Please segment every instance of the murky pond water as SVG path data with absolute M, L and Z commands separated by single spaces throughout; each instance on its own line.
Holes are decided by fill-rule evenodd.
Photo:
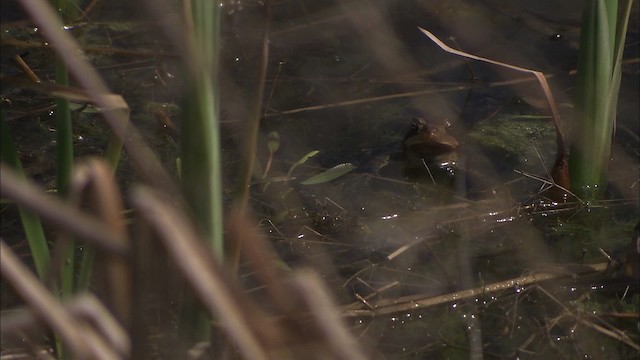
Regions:
M 542 71 L 548 76 L 567 129 L 571 116 L 581 2 L 409 1 L 278 1 L 270 5 L 269 50 L 258 155 L 260 168 L 268 162 L 267 134 L 277 131 L 281 142 L 269 171 L 252 188 L 253 207 L 262 227 L 289 266 L 310 266 L 322 273 L 341 305 L 354 316 L 346 317 L 372 358 L 467 358 L 469 353 L 483 353 L 486 357 L 532 358 L 548 356 L 630 358 L 638 353 L 623 337 L 603 337 L 593 324 L 616 322 L 614 328 L 626 331 L 629 343 L 638 344 L 637 320 L 615 320 L 611 314 L 638 312 L 638 287 L 627 279 L 601 275 L 577 276 L 484 293 L 409 310 L 401 307 L 376 316 L 372 308 L 389 308 L 389 302 L 408 303 L 523 276 L 536 271 L 553 273 L 575 271 L 557 265 L 607 262 L 599 249 L 618 251 L 627 245 L 638 217 L 638 10 L 632 14 L 620 99 L 618 123 L 607 199 L 602 202 L 554 204 L 542 192 L 556 153 L 554 131 L 540 86 L 530 76 L 446 54 L 416 29 L 426 28 L 452 47 L 484 57 Z M 96 9 L 96 21 L 76 26 L 80 39 L 97 47 L 132 50 L 115 53 L 88 52 L 116 93 L 122 93 L 132 108 L 132 122 L 141 129 L 167 168 L 174 174 L 179 136 L 172 128 L 178 125 L 183 83 L 175 54 L 152 23 Z M 220 83 L 227 183 L 233 184 L 239 142 L 258 95 L 263 4 L 249 1 L 225 5 Z M 51 187 L 52 115 L 38 110 L 50 100 L 21 92 L 3 94 L 3 111 L 14 132 L 29 173 Z M 435 124 L 450 123 L 445 132 L 455 139 L 456 166 L 452 173 L 440 173 L 427 158 L 423 168 L 409 169 L 405 140 L 416 116 Z M 79 156 L 97 151 L 106 141 L 98 115 L 85 111 L 75 114 Z M 301 182 L 334 166 L 348 163 L 356 169 L 331 181 L 306 186 Z M 29 57 L 36 71 L 51 77 L 44 50 L 35 47 Z M 29 39 L 22 29 L 3 33 L 3 39 Z M 126 185 L 133 180 L 125 162 L 120 176 Z M 320 152 L 297 167 L 293 165 L 314 149 Z M 386 166 L 366 166 L 382 156 Z

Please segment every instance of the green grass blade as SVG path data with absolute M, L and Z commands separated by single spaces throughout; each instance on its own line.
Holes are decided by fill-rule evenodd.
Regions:
M 620 85 L 622 72 L 622 62 L 624 51 L 625 42 L 627 30 L 633 4 L 633 0 L 623 0 L 621 17 L 617 24 L 614 53 L 614 65 L 612 78 L 612 82 L 609 93 L 607 97 L 607 112 L 615 114 L 616 112 Z M 615 126 L 615 115 L 614 116 L 614 128 Z
M 295 168 L 303 164 L 308 160 L 313 157 L 317 155 L 319 152 L 318 150 L 313 150 L 305 155 L 295 163 L 291 166 L 287 173 L 286 177 L 290 177 Z
M 96 250 L 94 246 L 85 245 L 83 250 L 79 268 L 78 272 L 78 276 L 76 288 L 77 291 L 83 291 L 87 289 L 89 285 L 91 276 L 93 271 L 93 262 L 95 255 Z
M 56 162 L 57 170 L 57 187 L 58 193 L 62 196 L 66 196 L 68 190 L 73 164 L 73 144 L 72 127 L 71 112 L 68 100 L 61 98 L 56 98 L 56 148 L 57 158 Z M 56 77 L 56 84 L 63 86 L 69 86 L 69 77 L 67 69 L 64 63 L 60 60 L 56 60 L 55 69 Z
M 313 185 L 318 184 L 325 183 L 338 178 L 347 174 L 355 169 L 356 167 L 350 163 L 344 163 L 335 166 L 321 173 L 311 177 L 301 182 L 302 185 Z
M 190 37 L 192 62 L 188 66 L 189 88 L 184 106 L 181 133 L 181 176 L 183 193 L 208 244 L 217 258 L 222 260 L 224 255 L 222 201 L 223 194 L 221 156 L 220 132 L 218 114 L 219 107 L 216 80 L 218 64 L 219 10 L 216 2 L 205 0 L 198 0 L 184 3 L 193 6 L 190 16 L 192 20 Z M 190 341 L 208 341 L 211 335 L 211 322 L 209 316 L 199 306 L 194 298 L 187 294 L 181 310 L 180 326 L 184 336 Z
M 41 280 L 44 280 L 48 272 L 51 259 L 50 252 L 46 240 L 43 228 L 39 218 L 32 213 L 19 207 L 19 213 L 22 224 L 35 266 L 38 275 Z M 23 169 L 11 135 L 2 115 L 0 115 L 0 139 L 1 151 L 0 156 L 2 160 L 14 169 L 20 176 L 25 177 Z
M 185 114 L 182 124 L 181 144 L 182 148 L 181 165 L 184 194 L 192 209 L 200 226 L 209 240 L 209 244 L 217 256 L 221 257 L 223 253 L 222 218 L 222 192 L 220 140 L 218 113 L 218 101 L 217 90 L 214 84 L 217 72 L 218 20 L 218 7 L 213 1 L 193 1 L 194 34 L 192 34 L 194 46 L 196 50 L 195 59 L 198 69 L 191 69 L 190 79 L 191 83 L 185 106 Z
M 605 183 L 611 148 L 612 137 L 615 120 L 615 113 L 620 81 L 620 68 L 618 63 L 621 59 L 621 47 L 624 43 L 629 4 L 625 1 L 623 16 L 618 20 L 618 0 L 591 0 L 585 2 L 581 34 L 579 57 L 574 132 L 574 139 L 571 146 L 570 164 L 572 188 L 577 193 L 593 198 L 599 196 Z
M 66 197 L 68 193 L 73 165 L 73 144 L 72 123 L 70 106 L 68 100 L 63 98 L 56 98 L 56 147 L 57 157 L 56 161 L 57 173 L 57 188 L 58 194 L 62 197 Z M 69 297 L 74 293 L 75 267 L 75 242 L 71 240 L 64 254 L 61 266 L 61 273 L 60 284 L 63 297 Z M 66 65 L 60 58 L 56 58 L 55 63 L 55 76 L 56 84 L 65 87 L 69 86 L 69 73 Z M 73 5 L 66 0 L 56 0 L 56 6 L 60 18 L 64 21 L 65 11 Z

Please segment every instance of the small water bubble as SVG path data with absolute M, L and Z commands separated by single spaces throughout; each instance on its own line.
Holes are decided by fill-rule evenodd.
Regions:
M 563 35 L 559 33 L 556 33 L 549 36 L 549 40 L 553 41 L 557 41 L 562 39 L 563 37 Z
M 398 217 L 398 214 L 393 214 L 391 215 L 387 215 L 382 217 L 381 219 L 384 220 L 388 220 L 393 219 Z

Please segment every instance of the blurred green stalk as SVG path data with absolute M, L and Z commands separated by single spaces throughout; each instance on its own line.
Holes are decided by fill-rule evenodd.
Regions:
M 199 227 L 215 256 L 222 261 L 224 257 L 223 234 L 223 195 L 220 134 L 218 114 L 219 101 L 217 87 L 219 32 L 219 11 L 217 2 L 208 0 L 194 0 L 186 3 L 185 13 L 191 33 L 186 35 L 190 37 L 192 55 L 188 66 L 189 88 L 184 106 L 181 133 L 181 174 L 183 193 Z M 181 322 L 185 336 L 191 340 L 202 341 L 209 341 L 211 333 L 211 321 L 206 312 L 201 309 L 193 298 L 187 298 L 182 309 Z M 187 8 L 190 3 L 193 8 Z
M 620 14 L 617 0 L 585 0 L 580 40 L 576 96 L 575 120 L 573 126 L 573 136 L 569 160 L 572 190 L 588 200 L 601 196 L 605 184 L 610 155 L 613 130 L 615 125 L 617 101 L 621 76 L 621 62 L 632 0 L 623 0 Z
M 216 85 L 218 62 L 218 7 L 216 2 L 201 0 L 192 2 L 193 30 L 192 37 L 196 67 L 190 69 L 190 86 L 187 98 L 181 132 L 181 157 L 182 181 L 184 194 L 195 215 L 199 225 L 204 232 L 211 248 L 219 259 L 223 257 L 222 182 L 220 139 L 218 115 L 218 97 Z
M 73 164 L 73 139 L 71 113 L 68 99 L 56 98 L 56 149 L 57 157 L 56 161 L 57 171 L 57 189 L 59 196 L 64 197 L 68 195 Z M 61 265 L 61 288 L 63 297 L 70 297 L 74 290 L 75 243 L 72 240 L 64 256 L 64 260 Z M 63 86 L 69 86 L 68 71 L 66 65 L 58 58 L 55 59 L 55 76 L 56 84 Z
M 69 101 L 60 97 L 56 99 L 56 144 L 57 188 L 58 195 L 64 198 L 67 197 L 69 191 L 74 159 L 73 152 L 73 140 L 71 112 Z M 64 298 L 70 298 L 74 292 L 75 260 L 75 241 L 69 236 L 67 247 L 64 251 L 63 258 L 60 265 L 60 284 L 61 296 Z M 55 81 L 57 85 L 67 87 L 69 86 L 69 74 L 67 66 L 61 58 L 55 57 Z M 64 24 L 67 17 L 66 10 L 76 6 L 73 1 L 69 2 L 66 0 L 56 0 L 55 5 L 60 17 Z M 56 337 L 56 346 L 58 354 L 61 359 L 70 359 L 70 354 L 68 350 L 62 343 L 58 337 Z
M 56 98 L 56 153 L 57 157 L 56 161 L 57 171 L 57 191 L 59 196 L 66 197 L 69 191 L 71 175 L 73 167 L 73 142 L 72 123 L 70 106 L 68 100 L 63 98 Z M 71 240 L 64 254 L 64 256 L 61 266 L 61 275 L 60 284 L 63 297 L 69 297 L 73 294 L 74 290 L 75 248 L 75 243 Z M 67 87 L 69 86 L 69 75 L 67 67 L 61 59 L 56 56 L 55 63 L 55 81 L 57 85 Z M 56 0 L 55 5 L 63 22 L 66 16 L 66 10 L 71 7 L 67 0 Z

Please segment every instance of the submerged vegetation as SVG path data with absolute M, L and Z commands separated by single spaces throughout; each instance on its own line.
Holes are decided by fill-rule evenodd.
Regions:
M 558 201 L 554 164 L 558 162 L 559 138 L 573 114 L 572 71 L 576 66 L 579 10 L 565 8 L 568 18 L 549 19 L 549 9 L 523 8 L 492 1 L 409 1 L 324 3 L 312 1 L 252 2 L 148 1 L 143 18 L 138 18 L 140 4 L 101 2 L 79 3 L 80 12 L 61 21 L 44 1 L 21 0 L 30 22 L 3 23 L 2 49 L 20 57 L 2 59 L 2 354 L 43 355 L 56 351 L 59 358 L 134 358 L 357 359 L 507 357 L 634 358 L 640 353 L 638 267 L 638 132 L 637 96 L 638 92 L 638 21 L 630 20 L 627 45 L 617 39 L 614 52 L 622 55 L 611 81 L 619 85 L 620 110 L 614 138 L 610 177 L 600 198 L 584 198 L 581 191 Z M 451 51 L 528 69 L 549 84 L 542 90 L 535 77 L 451 55 L 429 42 L 417 28 L 425 28 Z M 72 140 L 72 162 L 52 156 L 64 138 Z M 58 82 L 61 66 L 53 66 L 52 57 L 72 74 L 70 85 Z M 68 114 L 72 131 L 62 135 L 62 122 L 52 119 L 62 113 Z M 55 180 L 59 168 L 69 168 L 68 185 Z M 73 292 L 63 290 L 62 275 L 75 284 Z

